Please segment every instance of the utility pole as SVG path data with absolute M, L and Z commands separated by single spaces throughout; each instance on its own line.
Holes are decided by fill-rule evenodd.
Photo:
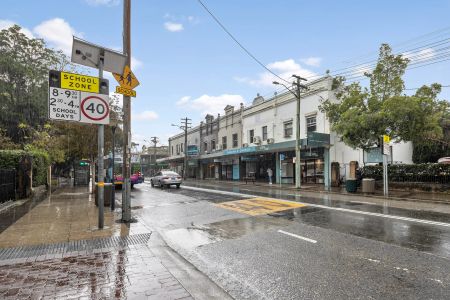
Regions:
M 154 156 L 153 163 L 153 172 L 152 176 L 154 176 L 156 173 L 156 146 L 159 140 L 158 137 L 151 137 L 151 142 L 153 142 L 154 149 L 153 158 Z
M 172 126 L 174 126 L 178 127 L 182 130 L 184 131 L 184 154 L 183 173 L 183 177 L 184 181 L 186 179 L 187 163 L 187 137 L 188 129 L 191 128 L 191 119 L 186 117 L 181 119 L 181 126 L 172 124 Z
M 300 113 L 301 111 L 300 106 L 301 92 L 301 88 L 306 89 L 308 87 L 302 84 L 301 85 L 301 81 L 308 81 L 306 79 L 294 74 L 292 77 L 296 78 L 296 82 L 292 82 L 296 87 L 296 92 L 293 91 L 285 85 L 281 83 L 274 81 L 273 84 L 279 85 L 283 85 L 286 89 L 294 95 L 297 101 L 296 116 L 296 136 L 295 153 L 296 157 L 295 166 L 295 187 L 300 190 L 301 186 L 301 142 L 300 135 L 301 131 L 300 120 Z M 281 176 L 280 181 L 281 183 Z M 281 160 L 280 163 L 281 165 Z
M 123 155 L 123 169 L 122 171 L 124 178 L 122 197 L 122 222 L 130 222 L 131 218 L 131 184 L 130 180 L 131 174 L 131 97 L 123 95 L 123 100 L 123 125 L 124 129 L 123 132 L 124 136 Z M 123 54 L 127 56 L 126 63 L 131 69 L 131 51 L 130 22 L 131 0 L 124 0 L 123 14 Z
M 99 210 L 98 221 L 98 228 L 101 229 L 104 227 L 104 180 L 105 176 L 104 169 L 104 125 L 100 124 L 98 127 L 98 173 L 97 171 L 98 177 L 97 189 L 98 205 Z M 103 77 L 103 72 L 104 56 L 100 55 L 98 66 L 100 82 Z

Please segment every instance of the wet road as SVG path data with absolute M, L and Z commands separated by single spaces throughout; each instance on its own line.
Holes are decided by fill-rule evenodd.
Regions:
M 148 183 L 136 187 L 133 194 L 134 214 L 152 228 L 161 233 L 172 247 L 237 299 L 255 298 L 280 299 L 346 299 L 351 298 L 374 299 L 422 299 L 426 298 L 447 299 L 450 294 L 450 224 L 449 214 L 403 209 L 352 201 L 331 201 L 328 197 L 310 198 L 286 194 L 280 195 L 245 190 L 243 194 L 228 191 L 216 192 L 186 187 L 179 189 L 152 189 Z M 255 199 L 256 196 L 302 201 L 305 206 L 280 211 L 275 208 L 286 204 Z M 268 208 L 275 211 L 267 213 L 250 215 Z

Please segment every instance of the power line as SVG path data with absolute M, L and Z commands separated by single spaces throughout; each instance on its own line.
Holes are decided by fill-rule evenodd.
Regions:
M 222 23 L 208 8 L 201 0 L 197 0 L 202 7 L 207 11 L 216 22 L 231 38 L 242 50 L 246 53 L 256 62 L 262 67 L 273 75 L 281 80 L 282 80 L 287 83 L 290 83 L 275 73 L 267 67 L 258 59 L 245 47 L 234 37 L 231 33 Z

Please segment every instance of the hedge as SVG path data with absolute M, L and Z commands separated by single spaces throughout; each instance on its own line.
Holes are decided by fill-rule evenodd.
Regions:
M 429 182 L 446 184 L 450 184 L 450 164 L 397 164 L 395 165 L 388 165 L 388 171 L 389 181 L 396 182 Z M 377 180 L 382 180 L 383 174 L 383 166 L 366 166 L 362 168 L 362 174 L 363 178 L 373 178 Z
M 14 169 L 18 170 L 20 161 L 23 156 L 28 156 L 32 157 L 33 163 L 33 186 L 43 185 L 47 183 L 47 170 L 50 165 L 50 159 L 48 153 L 44 151 L 40 150 L 33 150 L 29 151 L 21 150 L 0 150 L 0 169 Z

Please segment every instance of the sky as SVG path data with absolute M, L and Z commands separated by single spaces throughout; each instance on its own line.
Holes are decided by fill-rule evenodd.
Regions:
M 416 60 L 418 66 L 424 61 L 437 62 L 440 56 L 444 59 L 450 36 L 450 1 L 388 0 L 368 1 L 346 0 L 339 1 L 267 0 L 202 0 L 233 36 L 268 69 L 287 80 L 293 73 L 309 78 L 323 74 L 328 70 L 335 74 L 344 69 L 350 77 L 360 74 L 375 60 L 381 43 L 390 43 L 395 53 L 402 53 Z M 151 137 L 158 136 L 162 144 L 167 144 L 168 137 L 181 131 L 170 124 L 180 124 L 180 118 L 189 117 L 196 126 L 207 113 L 215 115 L 224 113 L 224 107 L 228 104 L 238 107 L 241 102 L 248 107 L 259 92 L 267 99 L 280 89 L 272 84 L 273 80 L 279 80 L 251 58 L 230 38 L 196 0 L 131 0 L 131 67 L 141 84 L 136 89 L 137 97 L 132 99 L 132 141 L 148 146 Z M 73 35 L 102 46 L 118 50 L 122 50 L 122 28 L 123 4 L 121 0 L 1 0 L 0 30 L 17 23 L 29 37 L 43 38 L 49 47 L 61 50 L 70 55 Z M 404 77 L 406 88 L 411 89 L 435 82 L 450 86 L 450 60 L 408 70 Z M 450 88 L 444 88 L 439 98 L 450 100 Z M 117 85 L 110 73 L 105 72 L 112 90 Z M 96 70 L 90 69 L 91 75 L 96 75 Z M 431 44 L 442 40 L 444 44 Z

